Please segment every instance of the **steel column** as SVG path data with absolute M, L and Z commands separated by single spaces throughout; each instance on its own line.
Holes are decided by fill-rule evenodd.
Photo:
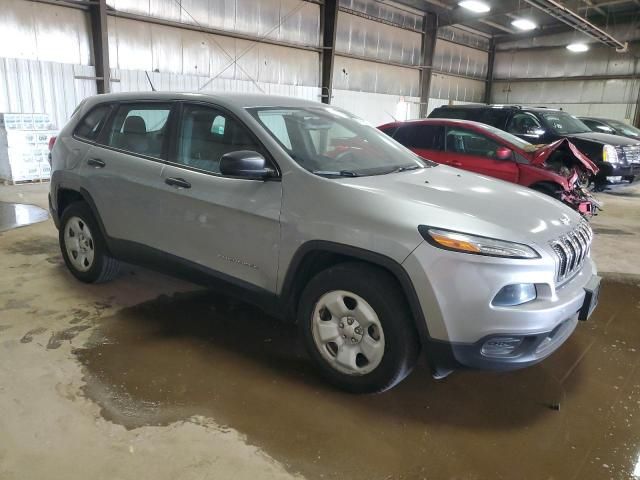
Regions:
M 338 0 L 325 0 L 320 9 L 320 29 L 322 33 L 321 73 L 321 99 L 323 103 L 330 104 L 332 96 L 332 86 L 336 39 L 338 8 Z
M 420 74 L 420 118 L 426 117 L 427 113 L 429 99 L 435 49 L 437 37 L 438 23 L 438 18 L 435 13 L 427 12 L 424 18 L 422 37 L 421 62 L 422 68 Z
M 495 51 L 496 51 L 494 38 L 490 40 L 490 49 L 488 55 L 488 59 L 487 76 L 485 90 L 484 103 L 489 104 L 491 103 L 491 99 L 493 84 L 493 75 L 495 59 Z
M 92 34 L 93 52 L 96 75 L 97 89 L 98 93 L 110 93 L 110 71 L 108 41 L 107 10 L 106 0 L 98 0 L 91 3 L 89 9 Z

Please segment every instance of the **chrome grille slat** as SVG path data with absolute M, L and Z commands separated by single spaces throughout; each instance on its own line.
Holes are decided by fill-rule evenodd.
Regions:
M 593 235 L 592 230 L 586 222 L 581 222 L 574 230 L 552 241 L 551 246 L 556 256 L 557 263 L 556 280 L 559 284 L 563 283 L 571 278 L 581 269 L 584 262 L 589 254 L 591 242 Z
M 626 159 L 629 164 L 640 164 L 640 146 L 636 145 L 632 145 L 630 146 L 626 146 L 622 147 L 622 150 Z

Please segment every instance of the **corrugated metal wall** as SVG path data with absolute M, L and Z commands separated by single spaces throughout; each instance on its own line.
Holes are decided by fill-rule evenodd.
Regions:
M 543 48 L 496 52 L 494 71 L 495 80 L 492 92 L 493 103 L 532 105 L 560 107 L 576 115 L 594 115 L 622 120 L 629 122 L 633 121 L 640 84 L 640 79 L 634 78 L 634 74 L 640 76 L 638 61 L 628 54 L 620 54 L 609 48 L 593 45 L 587 54 L 572 54 L 563 47 Z M 531 79 L 527 81 L 508 81 L 518 79 Z M 610 78 L 616 76 L 626 76 L 631 78 Z M 563 80 L 544 80 L 551 78 Z
M 259 82 L 282 83 L 297 85 L 317 86 L 319 81 L 318 54 L 315 52 L 227 37 L 114 17 L 108 17 L 110 65 L 120 69 L 132 69 L 235 79 L 253 79 Z
M 171 21 L 204 26 L 233 32 L 264 36 L 270 39 L 315 46 L 319 45 L 319 5 L 299 0 L 271 0 L 267 1 L 237 0 L 108 0 L 106 4 L 120 11 L 149 16 Z
M 0 57 L 18 58 L 87 65 L 92 63 L 91 58 L 90 27 L 87 15 L 79 10 L 21 0 L 0 0 Z
M 66 64 L 33 60 L 0 58 L 0 112 L 25 113 L 48 113 L 58 128 L 62 127 L 81 100 L 97 93 L 95 80 L 78 79 L 77 76 L 91 77 L 95 76 L 95 69 L 91 66 Z

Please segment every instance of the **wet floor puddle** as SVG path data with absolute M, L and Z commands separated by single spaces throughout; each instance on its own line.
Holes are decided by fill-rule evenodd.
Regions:
M 48 218 L 48 212 L 41 208 L 33 205 L 12 203 L 0 202 L 0 232 L 44 221 Z
M 604 282 L 600 306 L 591 321 L 583 323 L 563 348 L 538 367 L 511 373 L 457 372 L 443 381 L 433 381 L 423 365 L 394 390 L 379 395 L 355 396 L 335 391 L 318 378 L 305 355 L 295 327 L 282 324 L 254 308 L 207 292 L 179 294 L 134 306 L 101 321 L 85 347 L 73 351 L 85 368 L 85 394 L 101 406 L 104 418 L 129 428 L 166 424 L 198 415 L 208 416 L 245 434 L 248 442 L 259 446 L 291 470 L 312 478 L 395 479 L 444 478 L 571 478 L 626 478 L 634 468 L 640 449 L 640 287 L 634 284 Z

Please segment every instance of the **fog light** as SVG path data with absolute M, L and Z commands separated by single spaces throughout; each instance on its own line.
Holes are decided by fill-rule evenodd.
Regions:
M 535 299 L 537 295 L 535 285 L 533 284 L 511 284 L 513 285 L 508 285 L 502 288 L 495 297 L 491 303 L 495 306 L 514 306 L 526 303 Z
M 509 355 L 522 343 L 523 339 L 516 337 L 494 337 L 484 343 L 481 350 L 481 355 L 492 357 L 497 357 Z

